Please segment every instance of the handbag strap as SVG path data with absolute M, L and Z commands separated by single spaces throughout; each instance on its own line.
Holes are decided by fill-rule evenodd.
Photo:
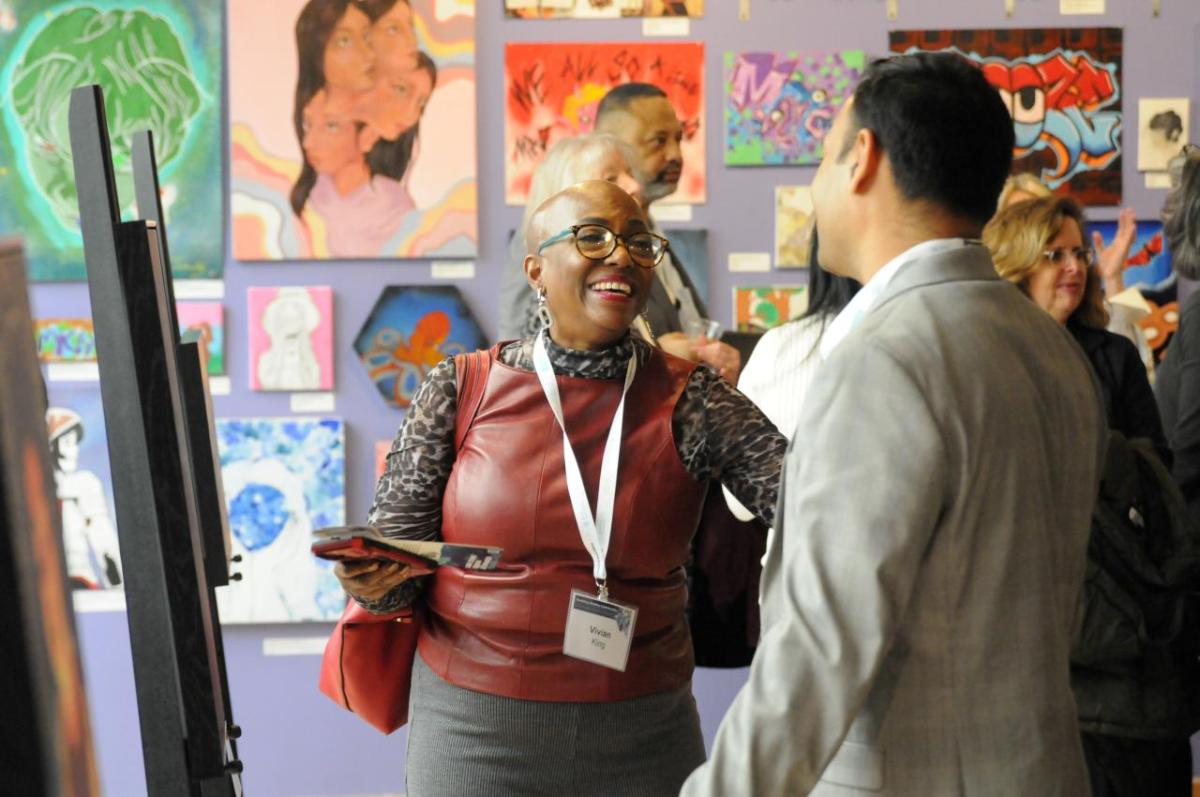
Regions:
M 460 450 L 482 402 L 493 358 L 494 349 L 475 351 L 454 356 L 456 372 L 457 398 L 457 410 L 455 422 L 455 451 Z

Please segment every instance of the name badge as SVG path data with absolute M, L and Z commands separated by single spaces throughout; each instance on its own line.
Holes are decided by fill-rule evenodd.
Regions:
M 563 654 L 624 672 L 632 642 L 637 613 L 637 608 L 602 599 L 577 589 L 571 592 L 563 648 Z

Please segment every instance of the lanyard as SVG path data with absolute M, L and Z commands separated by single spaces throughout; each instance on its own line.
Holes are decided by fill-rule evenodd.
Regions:
M 625 397 L 634 379 L 637 367 L 636 351 L 629 361 L 620 402 L 616 410 L 603 453 L 600 481 L 597 499 L 596 514 L 593 518 L 577 459 L 567 433 L 558 387 L 546 347 L 543 329 L 535 340 L 533 355 L 535 370 L 549 404 L 563 432 L 563 453 L 568 490 L 579 532 L 585 548 L 593 560 L 593 573 L 601 599 L 607 600 L 605 559 L 610 545 Z

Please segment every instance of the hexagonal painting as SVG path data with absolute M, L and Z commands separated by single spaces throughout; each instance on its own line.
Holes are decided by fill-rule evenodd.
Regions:
M 355 339 L 354 347 L 361 362 L 385 401 L 395 407 L 406 408 L 428 372 L 446 357 L 486 347 L 486 338 L 456 287 L 445 286 L 386 286 Z

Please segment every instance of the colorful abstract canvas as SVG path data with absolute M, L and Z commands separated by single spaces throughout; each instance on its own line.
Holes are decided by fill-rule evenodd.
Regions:
M 537 43 L 509 43 L 505 49 L 505 191 L 508 204 L 524 204 L 532 176 L 546 151 L 559 140 L 592 131 L 598 103 L 611 87 L 630 82 L 652 83 L 665 91 L 684 128 L 682 175 L 676 192 L 665 201 L 697 204 L 706 200 L 705 139 L 701 128 L 704 118 L 704 44 L 695 43 L 584 43 L 543 42 Z
M 4 5 L 9 17 L 0 36 L 0 111 L 5 119 L 0 129 L 0 231 L 21 234 L 26 240 L 30 278 L 37 281 L 86 279 L 66 115 L 70 92 L 77 86 L 98 82 L 104 90 L 119 196 L 123 209 L 134 206 L 129 142 L 134 132 L 149 129 L 153 132 L 174 272 L 177 277 L 220 277 L 224 252 L 221 186 L 221 146 L 220 125 L 222 45 L 220 3 L 179 0 L 9 0 Z
M 354 348 L 368 376 L 386 402 L 395 407 L 406 408 L 428 372 L 446 357 L 486 347 L 486 339 L 456 287 L 443 286 L 389 286 L 384 289 L 355 339 Z
M 181 333 L 195 332 L 207 353 L 207 371 L 210 376 L 225 375 L 224 354 L 224 315 L 223 306 L 220 302 L 182 301 L 175 304 Z
M 38 358 L 43 362 L 82 362 L 96 360 L 95 338 L 93 324 L 91 318 L 54 318 L 34 320 L 34 329 Z
M 230 0 L 228 14 L 230 123 L 233 256 L 239 261 L 458 257 L 474 255 L 477 249 L 475 19 L 475 0 L 379 0 L 337 4 L 324 0 Z
M 730 165 L 787 165 L 820 163 L 823 152 L 823 141 L 838 108 L 853 91 L 864 69 L 865 55 L 862 50 L 825 53 L 773 52 L 725 53 L 725 164 Z
M 703 16 L 705 0 L 505 0 L 505 11 L 507 16 L 520 19 L 614 19 L 624 17 L 653 17 L 672 16 L 695 17 Z
M 111 471 L 100 391 L 97 387 L 67 388 L 58 383 L 51 383 L 46 418 L 56 490 L 61 507 L 65 559 L 68 579 L 74 589 L 99 590 L 121 588 L 123 578 L 112 492 Z
M 1139 98 L 1138 103 L 1138 169 L 1142 171 L 1166 171 L 1168 161 L 1180 152 L 1183 145 L 1190 142 L 1190 98 Z
M 790 285 L 788 286 L 768 286 L 734 287 L 734 325 L 738 332 L 763 332 L 799 317 L 807 307 L 807 288 L 803 285 Z
M 996 87 L 1012 115 L 1015 133 L 1013 172 L 1031 172 L 1058 193 L 1069 194 L 1085 205 L 1117 205 L 1121 198 L 1123 36 L 1120 28 L 1078 28 L 1074 29 L 1027 29 L 892 31 L 889 35 L 891 52 L 948 51 L 961 55 L 981 68 L 991 84 Z
M 668 238 L 672 255 L 676 263 L 682 265 L 698 294 L 705 303 L 709 302 L 709 271 L 708 230 L 704 229 L 663 229 L 663 235 Z
M 310 555 L 313 530 L 345 523 L 345 430 L 342 420 L 331 418 L 248 418 L 216 420 L 221 470 L 234 554 L 242 557 L 237 569 L 244 577 L 217 592 L 221 622 L 244 623 L 289 622 L 336 619 L 344 606 L 345 595 L 327 563 Z
M 775 268 L 804 268 L 810 266 L 810 253 L 814 223 L 811 186 L 777 186 L 775 192 Z
M 300 287 L 252 287 L 248 289 L 250 389 L 262 391 L 331 391 L 334 383 L 333 358 L 333 316 L 332 288 L 323 286 Z
M 1125 288 L 1138 288 L 1151 312 L 1138 322 L 1158 360 L 1165 356 L 1168 343 L 1178 327 L 1178 283 L 1172 264 L 1169 250 L 1166 246 L 1161 223 L 1156 221 L 1138 221 L 1137 234 L 1125 264 L 1123 275 Z M 1100 234 L 1106 243 L 1112 242 L 1118 225 L 1114 221 L 1089 222 L 1089 230 Z

